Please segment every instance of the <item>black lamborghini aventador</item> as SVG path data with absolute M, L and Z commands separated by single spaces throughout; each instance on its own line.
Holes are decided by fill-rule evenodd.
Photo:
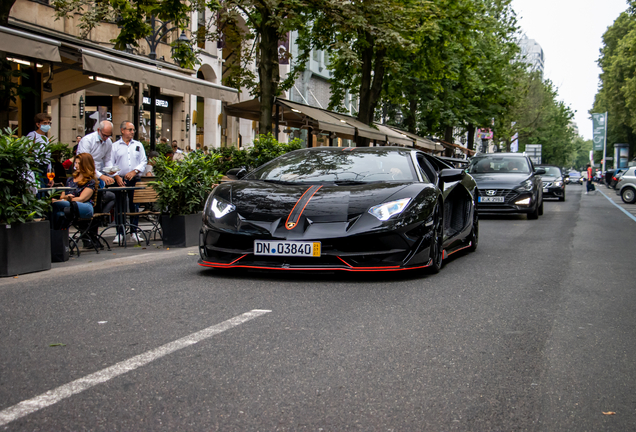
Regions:
M 200 236 L 200 264 L 207 267 L 300 270 L 391 271 L 428 268 L 434 272 L 439 271 L 445 258 L 462 249 L 476 250 L 478 240 L 477 191 L 474 179 L 462 170 L 452 168 L 442 160 L 417 150 L 397 147 L 346 148 L 322 147 L 290 152 L 260 167 L 236 181 L 224 183 L 215 188 L 207 199 Z

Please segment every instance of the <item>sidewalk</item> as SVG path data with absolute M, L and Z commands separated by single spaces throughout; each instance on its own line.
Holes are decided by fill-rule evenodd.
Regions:
M 603 196 L 626 213 L 631 216 L 636 222 L 636 204 L 627 204 L 623 202 L 620 196 L 616 192 L 616 190 L 608 188 L 602 184 L 595 184 L 596 191 L 591 193 L 593 196 L 594 194 Z M 582 196 L 585 197 L 585 195 Z

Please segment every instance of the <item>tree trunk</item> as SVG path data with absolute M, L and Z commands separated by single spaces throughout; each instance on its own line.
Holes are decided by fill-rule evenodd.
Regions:
M 475 136 L 476 128 L 473 124 L 468 124 L 468 135 L 467 148 L 471 150 L 474 150 L 474 140 Z
M 277 95 L 280 78 L 279 74 L 278 53 L 278 35 L 277 28 L 268 24 L 272 18 L 269 8 L 263 7 L 258 9 L 262 17 L 262 22 L 260 46 L 260 60 L 258 65 L 259 73 L 260 95 L 260 104 L 261 112 L 259 124 L 259 133 L 262 134 L 272 133 L 272 114 L 275 97 Z
M 445 136 L 444 141 L 448 142 L 449 143 L 454 143 L 453 140 L 453 127 L 448 125 L 445 129 Z M 453 149 L 449 149 L 447 148 L 444 153 L 446 157 L 451 157 L 455 154 Z
M 404 123 L 408 132 L 415 134 L 417 133 L 417 114 L 418 102 L 415 98 L 409 101 L 408 110 L 407 110 Z
M 363 51 L 362 59 L 363 61 L 361 74 L 360 95 L 360 104 L 358 114 L 358 120 L 368 125 L 373 124 L 374 113 L 380 98 L 385 71 L 384 60 L 386 53 L 386 48 L 376 48 L 373 36 L 368 32 L 364 34 L 367 44 Z M 370 141 L 366 139 L 358 139 L 359 145 L 368 146 Z

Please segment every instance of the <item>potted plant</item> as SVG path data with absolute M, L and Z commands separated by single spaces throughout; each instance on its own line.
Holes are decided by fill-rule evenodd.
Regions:
M 50 199 L 37 199 L 37 168 L 40 163 L 49 163 L 48 146 L 42 146 L 25 137 L 18 138 L 8 128 L 0 132 L 0 277 L 10 276 L 51 269 L 50 225 L 49 221 L 35 221 L 50 210 Z
M 157 202 L 162 211 L 161 222 L 163 234 L 163 245 L 170 247 L 188 247 L 198 245 L 198 238 L 202 222 L 202 211 L 207 197 L 222 176 L 217 170 L 215 161 L 221 156 L 215 154 L 205 155 L 201 152 L 192 152 L 183 159 L 176 161 L 160 156 L 154 159 L 154 167 L 155 181 L 148 183 L 157 192 Z

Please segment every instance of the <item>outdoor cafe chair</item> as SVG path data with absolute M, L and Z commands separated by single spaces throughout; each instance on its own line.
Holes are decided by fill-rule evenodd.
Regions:
M 80 253 L 78 244 L 80 240 L 90 240 L 97 254 L 99 252 L 102 240 L 105 244 L 109 252 L 111 249 L 109 243 L 99 232 L 91 232 L 91 228 L 102 226 L 103 222 L 108 223 L 110 217 L 110 213 L 101 213 L 102 205 L 103 189 L 99 189 L 99 184 L 96 184 L 93 195 L 93 202 L 94 212 L 92 218 L 78 218 L 74 220 L 72 224 L 77 231 L 69 238 L 69 243 L 72 242 L 77 252 L 77 256 L 79 257 Z

